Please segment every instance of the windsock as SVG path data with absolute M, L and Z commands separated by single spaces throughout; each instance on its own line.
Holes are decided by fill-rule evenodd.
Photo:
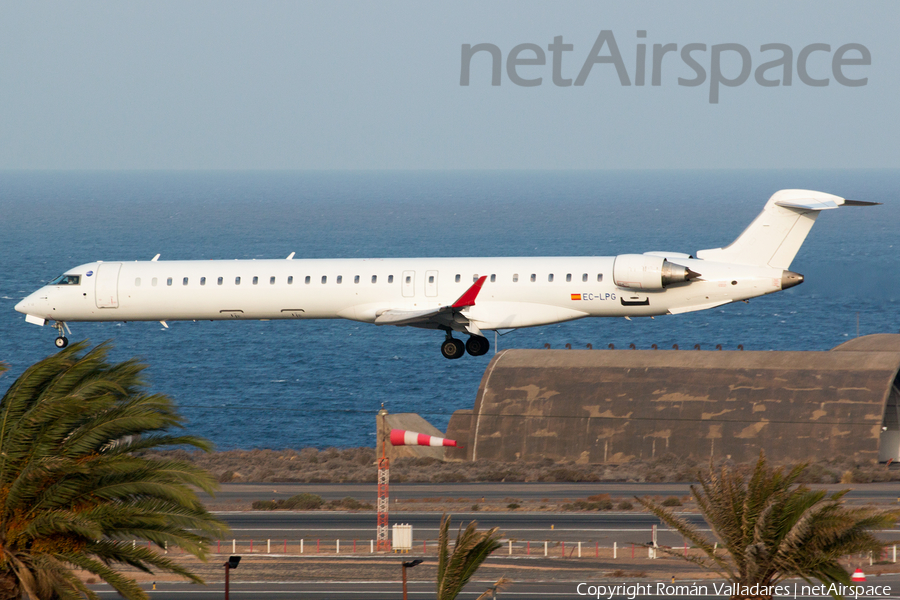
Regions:
M 406 430 L 392 429 L 390 435 L 390 441 L 393 446 L 411 445 L 428 446 L 437 446 L 456 447 L 458 443 L 454 440 L 423 434 Z

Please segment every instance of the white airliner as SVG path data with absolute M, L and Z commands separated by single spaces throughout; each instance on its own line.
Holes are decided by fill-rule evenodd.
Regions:
M 158 261 L 114 262 L 97 261 L 77 266 L 17 303 L 15 310 L 25 314 L 27 322 L 42 325 L 52 320 L 59 333 L 55 344 L 62 349 L 69 342 L 64 335 L 69 321 L 156 321 L 187 320 L 341 318 L 380 325 L 408 326 L 445 331 L 446 337 L 440 348 L 446 358 L 484 355 L 490 347 L 484 332 L 544 325 L 588 317 L 641 317 L 698 311 L 783 290 L 801 283 L 804 277 L 788 269 L 820 211 L 847 205 L 872 205 L 878 203 L 855 201 L 816 191 L 785 189 L 774 194 L 751 225 L 728 247 L 697 251 L 696 257 L 680 252 L 653 252 L 602 257 L 322 259 L 294 260 L 294 254 L 279 260 Z M 453 337 L 454 332 L 470 336 L 465 343 Z

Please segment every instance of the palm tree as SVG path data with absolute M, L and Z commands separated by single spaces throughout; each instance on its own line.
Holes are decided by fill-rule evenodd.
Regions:
M 128 565 L 146 572 L 168 571 L 200 584 L 202 579 L 133 539 L 178 546 L 204 560 L 208 552 L 208 536 L 227 532 L 227 528 L 206 511 L 189 485 L 211 493 L 217 486 L 209 474 L 185 462 L 143 455 L 145 451 L 172 446 L 187 446 L 209 450 L 210 442 L 193 436 L 168 433 L 184 425 L 170 397 L 143 392 L 142 367 L 135 359 L 117 364 L 107 363 L 108 343 L 89 349 L 84 341 L 30 366 L 0 398 L 0 599 L 55 599 L 98 598 L 72 571 L 77 568 L 105 580 L 122 596 L 131 599 L 148 598 L 134 580 L 117 572 L 114 567 Z
M 464 531 L 460 527 L 453 550 L 449 550 L 449 537 L 450 515 L 445 515 L 442 519 L 439 535 L 439 547 L 437 581 L 437 600 L 454 600 L 477 570 L 493 551 L 501 546 L 497 527 L 481 532 L 477 531 L 477 522 L 472 520 Z M 511 582 L 502 576 L 491 588 L 500 589 Z M 490 588 L 475 600 L 483 600 L 493 592 Z
M 873 530 L 892 527 L 900 514 L 897 510 L 886 511 L 868 507 L 847 507 L 841 499 L 849 490 L 829 494 L 821 490 L 815 491 L 795 483 L 805 469 L 805 464 L 798 465 L 785 474 L 783 469 L 769 467 L 762 453 L 748 482 L 737 470 L 725 467 L 717 474 L 711 465 L 708 476 L 701 478 L 700 489 L 691 485 L 691 492 L 724 552 L 717 552 L 715 544 L 684 519 L 648 498 L 638 498 L 638 502 L 704 552 L 702 556 L 685 556 L 687 560 L 717 572 L 732 583 L 732 598 L 771 597 L 772 586 L 787 578 L 798 577 L 810 583 L 815 579 L 827 584 L 851 584 L 850 575 L 838 561 L 846 555 L 863 552 L 880 552 L 884 544 L 875 537 Z M 764 588 L 757 593 L 752 587 L 755 583 Z

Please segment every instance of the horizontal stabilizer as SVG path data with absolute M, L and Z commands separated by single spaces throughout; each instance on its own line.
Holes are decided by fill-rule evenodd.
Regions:
M 881 205 L 882 203 L 877 202 L 863 201 L 845 199 L 843 206 L 872 206 Z
M 834 200 L 827 200 L 821 201 L 813 199 L 807 200 L 784 200 L 775 202 L 775 205 L 783 207 L 804 210 L 814 210 L 812 211 L 835 209 L 839 206 Z

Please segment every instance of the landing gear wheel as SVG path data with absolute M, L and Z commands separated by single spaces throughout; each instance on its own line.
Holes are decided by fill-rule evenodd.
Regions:
M 68 340 L 65 336 L 60 336 L 55 339 L 55 346 L 61 349 L 64 348 L 68 345 Z
M 448 359 L 459 359 L 465 352 L 465 346 L 460 340 L 453 338 L 448 338 L 441 344 L 441 352 L 444 357 Z
M 473 356 L 481 356 L 487 353 L 490 347 L 489 341 L 485 337 L 472 335 L 468 339 L 465 345 L 466 351 Z

